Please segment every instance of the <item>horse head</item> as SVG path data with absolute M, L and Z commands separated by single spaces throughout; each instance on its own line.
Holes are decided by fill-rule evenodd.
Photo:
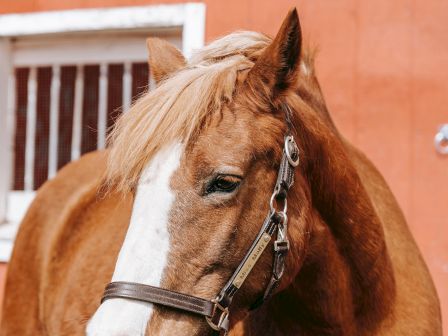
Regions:
M 331 231 L 336 235 L 357 239 L 354 243 L 376 251 L 385 247 L 381 240 L 365 242 L 361 232 L 343 232 L 344 222 L 359 218 L 374 221 L 371 205 L 355 207 L 348 217 L 344 202 L 352 204 L 365 193 L 352 166 L 348 163 L 339 138 L 326 111 L 309 56 L 303 51 L 301 30 L 297 13 L 295 9 L 288 14 L 274 40 L 261 34 L 249 32 L 234 33 L 216 41 L 199 51 L 188 62 L 174 46 L 161 40 L 148 39 L 150 68 L 157 83 L 157 88 L 140 99 L 121 117 L 112 135 L 108 166 L 107 182 L 113 189 L 134 193 L 134 204 L 128 231 L 117 261 L 112 281 L 138 283 L 203 299 L 215 299 L 242 264 L 246 256 L 257 260 L 244 266 L 247 273 L 226 308 L 230 314 L 230 326 L 242 320 L 261 302 L 268 287 L 275 295 L 293 285 L 309 251 L 310 235 L 313 230 Z M 121 297 L 114 297 L 103 302 L 89 323 L 87 330 L 88 335 L 156 335 L 207 335 L 216 332 L 203 316 L 178 309 Z M 285 212 L 287 200 L 287 236 L 288 253 L 281 256 L 285 266 L 278 282 L 269 288 L 276 262 L 275 232 L 262 244 L 257 238 L 266 221 L 274 212 Z M 288 134 L 295 140 L 297 153 L 302 156 L 300 165 L 294 169 L 294 184 L 288 186 L 287 199 L 279 197 L 275 192 L 286 149 L 285 138 Z M 345 199 L 336 199 L 333 192 L 337 188 L 352 188 Z M 329 169 L 335 169 L 339 177 L 324 182 L 321 176 L 334 175 Z M 315 224 L 323 221 L 335 225 L 331 229 Z M 372 274 L 376 274 L 375 263 L 366 262 Z M 358 262 L 347 257 L 351 266 L 361 268 Z M 370 285 L 359 281 L 360 291 Z M 344 253 L 351 254 L 351 247 L 345 247 Z M 286 218 L 281 218 L 279 225 L 283 228 Z M 250 254 L 259 247 L 263 253 Z M 218 326 L 222 321 L 214 321 L 211 325 Z M 314 241 L 315 247 L 323 241 Z M 319 163 L 313 166 L 310 159 Z

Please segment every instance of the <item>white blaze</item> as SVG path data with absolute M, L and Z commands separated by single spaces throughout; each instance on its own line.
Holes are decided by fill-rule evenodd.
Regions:
M 157 153 L 145 169 L 139 182 L 135 198 L 129 227 L 122 247 L 120 251 L 113 276 L 111 281 L 130 281 L 155 286 L 160 286 L 163 271 L 166 265 L 169 248 L 168 217 L 175 197 L 170 188 L 170 181 L 173 173 L 179 166 L 183 147 L 178 143 Z M 131 336 L 144 335 L 146 327 L 152 313 L 152 304 L 123 299 L 111 299 L 104 302 L 98 309 L 87 325 L 87 336 Z

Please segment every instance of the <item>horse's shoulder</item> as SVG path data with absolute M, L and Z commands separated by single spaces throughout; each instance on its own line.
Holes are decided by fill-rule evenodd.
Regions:
M 93 180 L 98 182 L 102 178 L 105 171 L 107 158 L 107 151 L 94 151 L 96 152 L 91 152 L 84 155 L 79 159 L 71 162 L 64 166 L 53 179 L 48 180 L 39 191 L 38 194 L 42 192 L 47 192 L 46 188 L 51 188 L 54 192 L 56 188 L 73 187 L 79 187 L 84 183 L 91 183 Z
M 78 160 L 72 162 L 63 167 L 54 178 L 49 180 L 37 191 L 36 196 L 29 209 L 23 221 L 22 226 L 26 226 L 28 222 L 39 221 L 39 226 L 42 230 L 46 228 L 45 223 L 50 221 L 53 222 L 50 226 L 52 230 L 61 222 L 60 218 L 69 213 L 87 198 L 96 193 L 100 187 L 106 164 L 106 152 L 93 152 L 83 156 Z
M 83 156 L 78 160 L 70 163 L 61 169 L 55 177 L 49 180 L 37 191 L 36 196 L 29 208 L 20 226 L 16 241 L 13 257 L 20 257 L 19 254 L 25 254 L 32 253 L 36 256 L 42 256 L 50 247 L 51 243 L 58 231 L 63 230 L 66 225 L 76 211 L 82 208 L 84 203 L 96 195 L 100 185 L 105 168 L 106 152 L 94 152 Z M 22 245 L 27 246 L 25 249 L 21 248 Z

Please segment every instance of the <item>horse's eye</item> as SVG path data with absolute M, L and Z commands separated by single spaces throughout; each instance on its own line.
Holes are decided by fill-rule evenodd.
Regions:
M 231 175 L 218 175 L 218 176 L 214 178 L 208 186 L 206 190 L 206 194 L 214 193 L 215 192 L 230 193 L 234 191 L 239 185 L 241 181 L 241 178 L 237 176 Z

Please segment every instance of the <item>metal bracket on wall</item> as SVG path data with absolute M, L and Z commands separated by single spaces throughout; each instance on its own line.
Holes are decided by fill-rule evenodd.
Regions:
M 440 126 L 438 133 L 435 135 L 434 142 L 437 152 L 443 155 L 448 155 L 448 124 L 443 124 L 445 125 Z

